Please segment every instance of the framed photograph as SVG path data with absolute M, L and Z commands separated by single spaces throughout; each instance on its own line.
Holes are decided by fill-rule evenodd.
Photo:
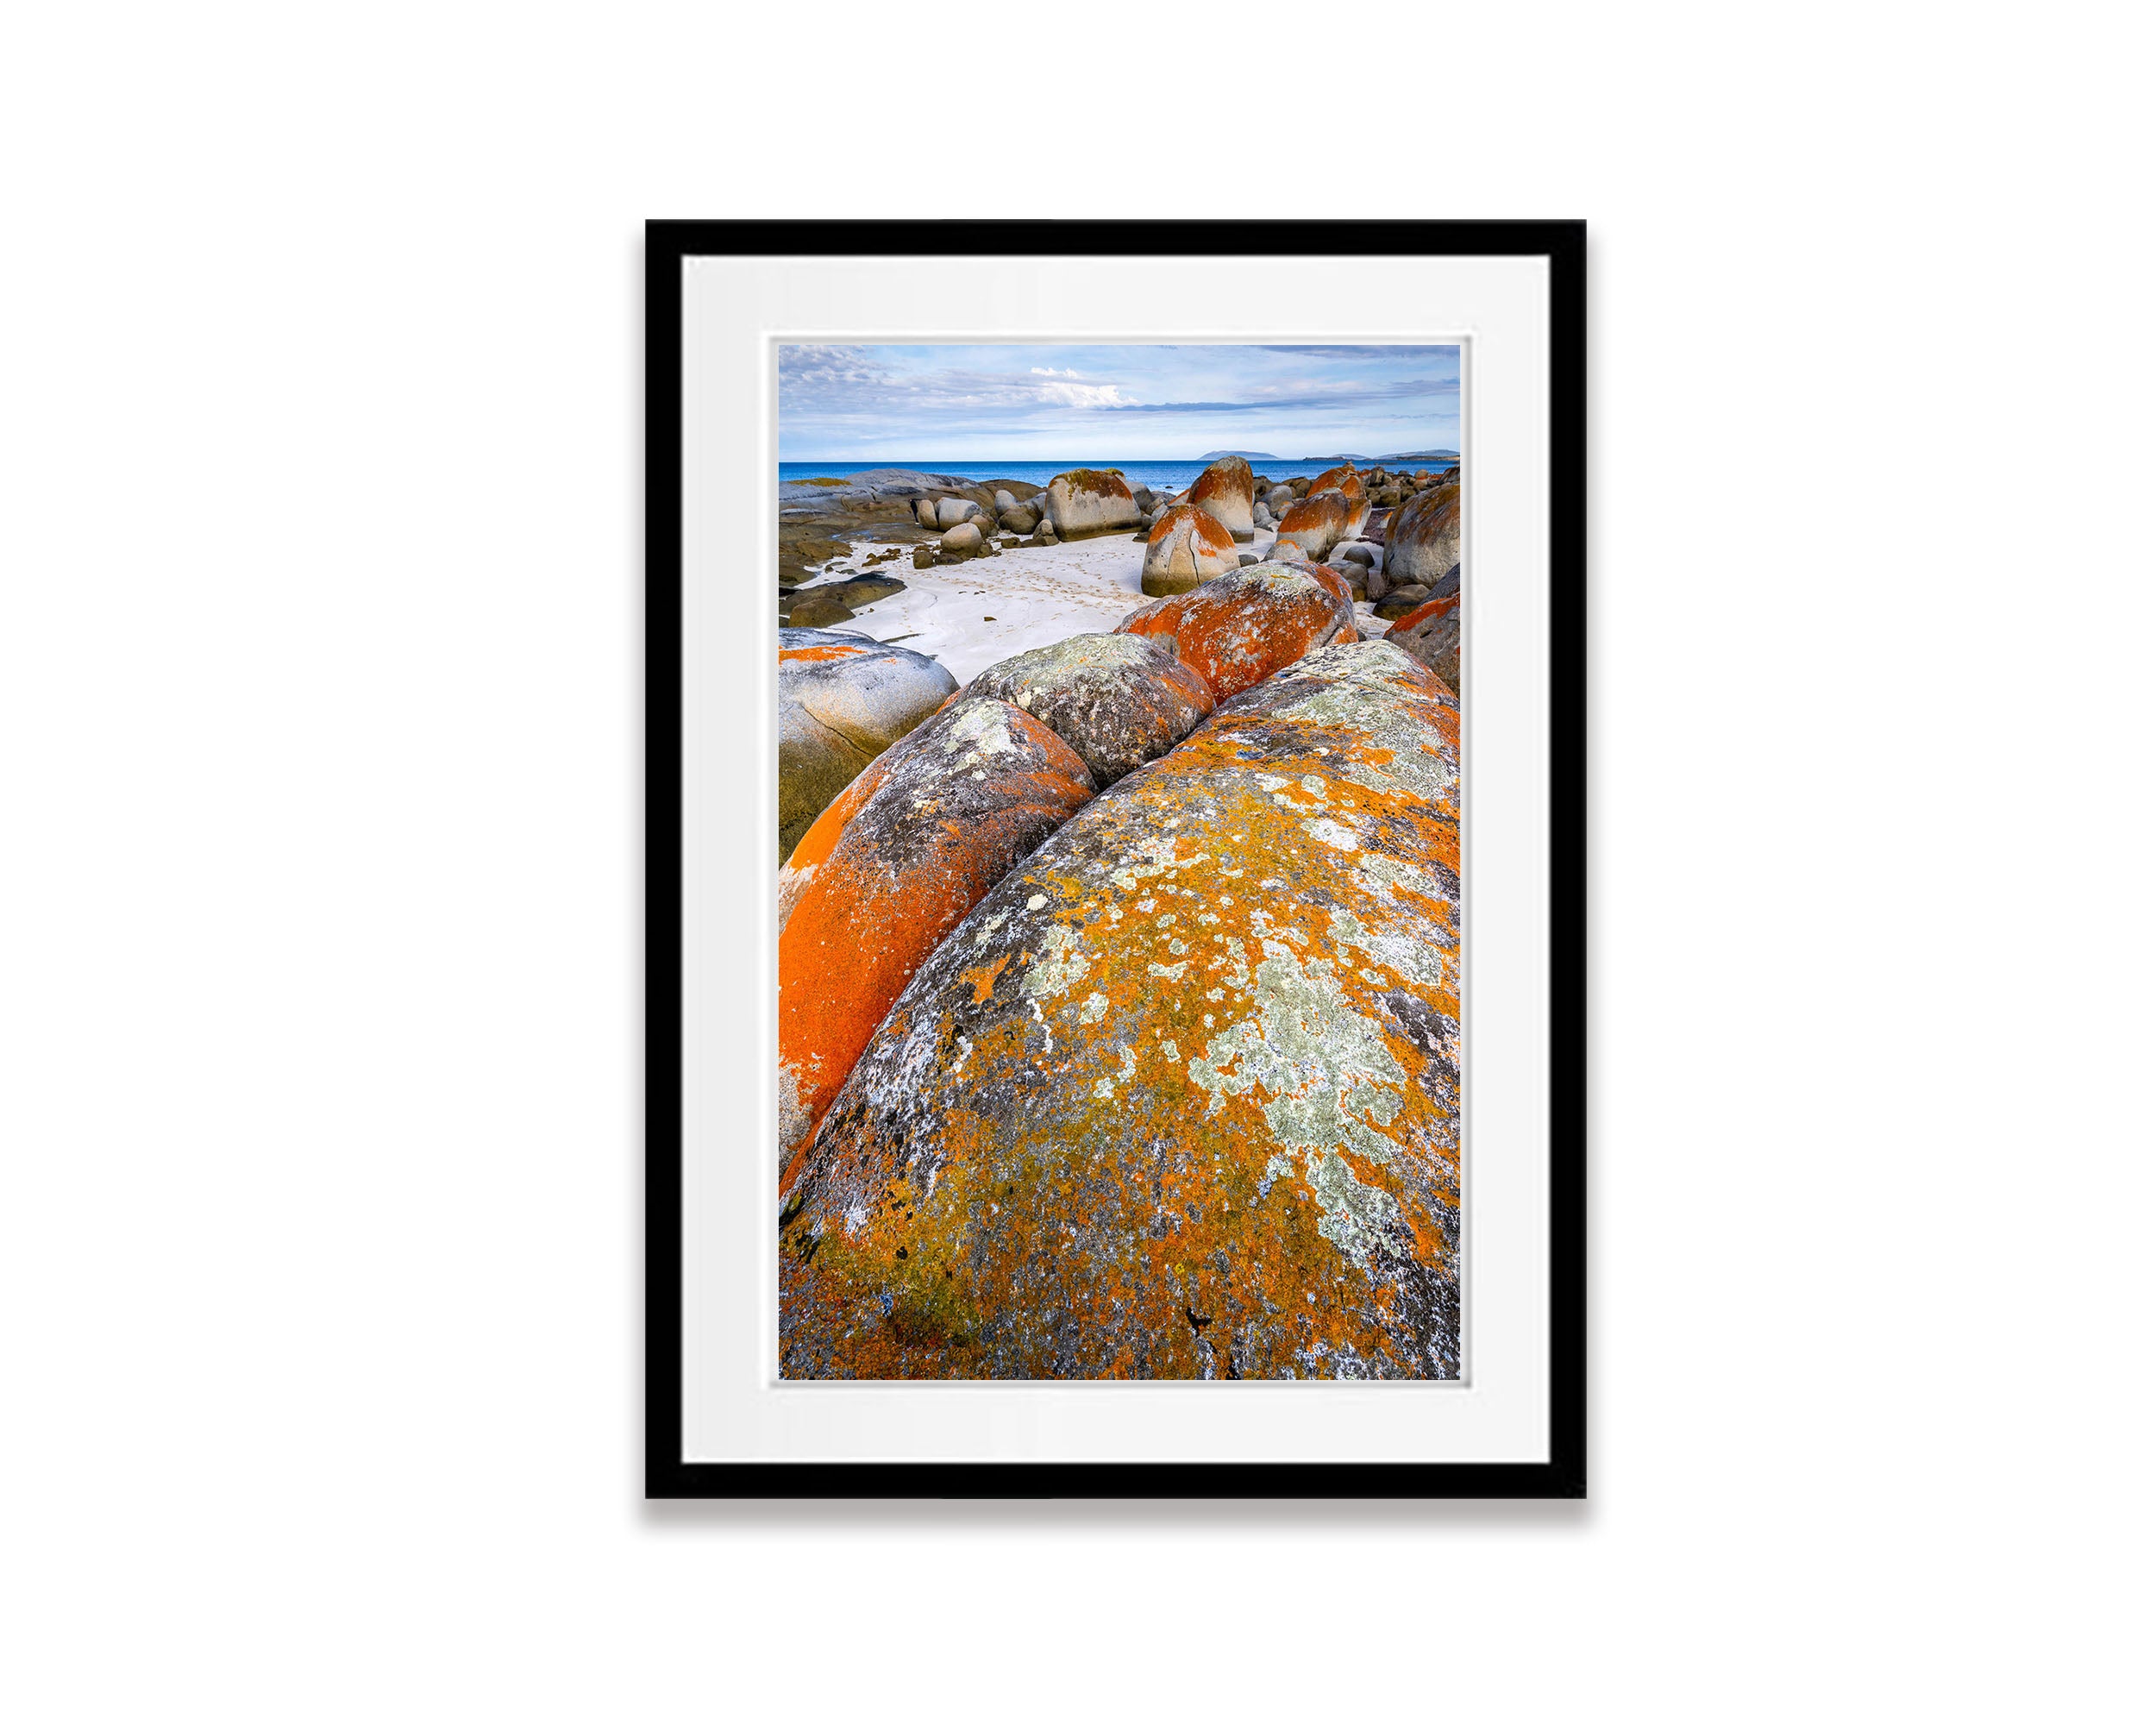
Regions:
M 1576 223 L 652 223 L 648 246 L 648 1492 L 649 1496 L 1577 1496 L 1585 1495 L 1584 821 L 1585 228 Z

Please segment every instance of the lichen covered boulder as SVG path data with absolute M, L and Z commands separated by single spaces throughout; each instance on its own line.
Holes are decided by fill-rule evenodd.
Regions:
M 1351 464 L 1340 464 L 1326 470 L 1312 480 L 1309 494 L 1315 496 L 1330 489 L 1340 492 L 1347 509 L 1350 532 L 1358 530 L 1368 514 L 1370 505 L 1368 490 L 1362 478 Z
M 800 1377 L 1446 1377 L 1458 1375 L 1459 952 L 1457 702 L 1405 654 L 1381 645 L 1322 651 L 1223 706 L 1184 743 L 1089 802 L 979 904 L 912 977 L 830 1107 L 781 1208 L 780 1371 Z
M 932 715 L 958 687 L 954 677 L 932 658 L 854 634 L 810 628 L 793 628 L 779 631 L 779 862 L 784 862 L 801 837 L 828 806 L 878 756 Z
M 1460 563 L 1461 527 L 1458 487 L 1451 485 L 1420 493 L 1388 517 L 1385 541 L 1385 568 L 1388 579 L 1396 585 L 1420 584 L 1435 589 L 1443 579 Z
M 1181 662 L 1174 637 L 1085 633 L 1015 656 L 982 672 L 968 686 L 967 694 L 1006 701 L 1046 724 L 1085 762 L 1096 787 L 1103 788 L 1180 743 L 1215 706 L 1211 689 L 1199 672 Z
M 1206 581 L 1239 567 L 1234 541 L 1226 529 L 1210 514 L 1187 504 L 1165 511 L 1149 532 L 1141 574 L 1141 590 L 1156 598 L 1186 593 Z
M 799 1150 L 893 1000 L 920 963 L 985 893 L 1094 794 L 1086 763 L 1045 724 L 1000 699 L 968 698 L 953 700 L 849 786 L 803 837 L 779 881 L 779 1162 L 782 1171 Z
M 1312 559 L 1321 561 L 1351 533 L 1351 516 L 1346 499 L 1338 489 L 1314 492 L 1293 505 L 1279 520 L 1278 541 L 1294 543 Z
M 1238 569 L 1181 595 L 1156 600 L 1131 613 L 1118 625 L 1118 633 L 1173 637 L 1181 661 L 1204 678 L 1217 700 L 1225 701 L 1315 649 L 1338 640 L 1358 640 L 1351 601 L 1338 577 L 1322 578 L 1314 568 L 1269 562 Z
M 1076 469 L 1055 476 L 1046 492 L 1047 518 L 1060 539 L 1075 539 L 1116 530 L 1128 531 L 1139 524 L 1142 514 L 1131 490 L 1120 474 L 1105 470 Z
M 1460 689 L 1459 656 L 1461 625 L 1458 593 L 1432 599 L 1396 621 L 1383 638 L 1410 654 L 1457 694 Z
M 1256 499 L 1254 476 L 1247 461 L 1238 456 L 1226 456 L 1214 461 L 1199 475 L 1188 492 L 1188 503 L 1213 517 L 1237 541 L 1248 542 L 1254 535 L 1253 511 Z

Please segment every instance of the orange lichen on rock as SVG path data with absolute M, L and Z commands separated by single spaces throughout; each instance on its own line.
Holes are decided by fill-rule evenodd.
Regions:
M 1351 605 L 1355 596 L 1354 590 L 1339 571 L 1326 564 L 1297 564 L 1299 572 L 1307 574 L 1336 596 Z
M 1338 491 L 1343 497 L 1347 514 L 1346 536 L 1360 530 L 1369 513 L 1370 499 L 1368 487 L 1351 464 L 1341 464 L 1323 473 L 1312 481 L 1310 495 L 1319 495 L 1328 490 Z
M 1306 567 L 1263 562 L 1211 580 L 1185 594 L 1158 599 L 1127 615 L 1119 625 L 1118 633 L 1174 637 L 1182 661 L 1203 676 L 1217 699 L 1225 701 L 1319 647 L 1338 640 L 1359 640 L 1352 605 L 1337 579 L 1329 586 Z
M 1459 689 L 1460 599 L 1457 592 L 1430 600 L 1399 619 L 1383 638 L 1410 654 L 1457 694 Z
M 1460 1071 L 1457 702 L 1404 653 L 1375 645 L 1319 651 L 1219 708 L 1187 742 L 1092 800 L 981 900 L 912 977 L 828 1111 L 781 1209 L 780 1369 L 787 1377 L 1440 1377 L 1457 1376 Z
M 1150 530 L 1141 571 L 1141 588 L 1149 597 L 1165 597 L 1190 591 L 1203 582 L 1235 570 L 1240 563 L 1232 535 L 1213 516 L 1188 503 L 1167 511 Z
M 782 1170 L 803 1145 L 892 1003 L 919 964 L 975 903 L 1094 793 L 1086 763 L 1044 723 L 1000 699 L 972 698 L 947 707 L 880 757 L 832 803 L 802 838 L 779 881 L 780 1164 Z
M 1256 496 L 1254 476 L 1246 459 L 1229 455 L 1213 461 L 1194 482 L 1188 495 L 1189 504 L 1213 517 L 1236 540 L 1247 542 L 1254 536 L 1253 511 Z
M 1352 504 L 1366 499 L 1367 490 L 1360 475 L 1351 464 L 1340 464 L 1326 470 L 1311 480 L 1310 493 L 1315 494 L 1329 489 L 1338 489 Z
M 1314 560 L 1322 560 L 1352 531 L 1351 512 L 1346 499 L 1338 489 L 1313 492 L 1290 506 L 1280 519 L 1276 540 L 1295 543 Z

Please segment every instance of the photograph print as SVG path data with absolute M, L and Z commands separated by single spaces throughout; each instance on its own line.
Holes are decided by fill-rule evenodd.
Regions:
M 1463 351 L 1456 345 L 781 345 L 777 346 L 778 551 L 778 1370 L 783 1380 L 1452 1380 L 1461 1377 Z

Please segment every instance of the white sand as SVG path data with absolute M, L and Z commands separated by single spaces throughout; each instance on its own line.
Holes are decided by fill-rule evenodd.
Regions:
M 863 573 L 893 576 L 906 583 L 905 591 L 874 603 L 837 627 L 904 646 L 941 662 L 962 687 L 981 671 L 1010 656 L 1081 633 L 1109 633 L 1130 612 L 1148 601 L 1140 586 L 1144 546 L 1126 532 L 1048 546 L 1022 546 L 994 556 L 916 571 L 905 558 L 864 569 L 865 557 L 888 546 L 868 541 L 852 542 L 849 556 L 833 560 L 813 577 L 818 582 Z M 1366 603 L 1356 608 L 1366 637 L 1386 629 Z M 1263 529 L 1245 549 L 1263 555 L 1275 536 Z

